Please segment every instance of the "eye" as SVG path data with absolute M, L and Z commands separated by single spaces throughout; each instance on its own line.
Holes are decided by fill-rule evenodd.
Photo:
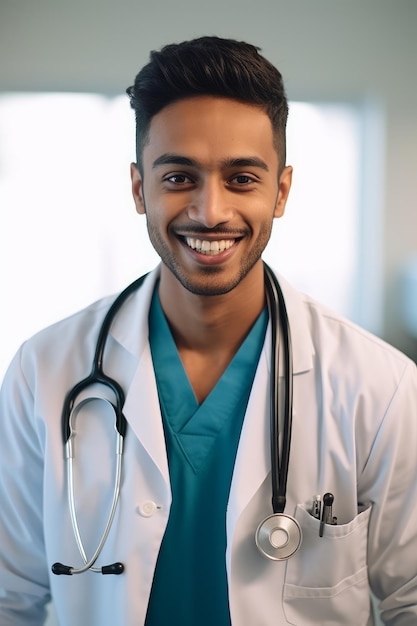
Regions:
M 236 182 L 240 184 L 247 184 L 247 183 L 252 181 L 252 180 L 249 176 L 245 175 L 240 175 L 236 177 L 235 178 Z
M 164 182 L 173 183 L 171 184 L 178 185 L 183 185 L 188 184 L 193 182 L 191 178 L 188 176 L 184 174 L 178 173 L 174 173 L 176 174 L 171 174 L 165 177 L 164 178 Z
M 233 185 L 240 186 L 246 186 L 250 184 L 255 182 L 255 180 L 253 176 L 246 174 L 238 174 L 229 179 L 229 183 Z

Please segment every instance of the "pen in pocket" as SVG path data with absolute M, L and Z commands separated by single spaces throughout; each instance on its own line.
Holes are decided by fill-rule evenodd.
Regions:
M 313 498 L 313 504 L 311 514 L 314 518 L 320 519 L 321 515 L 321 496 L 319 495 L 314 495 Z
M 322 513 L 319 531 L 319 536 L 322 537 L 324 532 L 324 528 L 325 524 L 333 525 L 337 522 L 337 518 L 334 517 L 332 513 L 332 508 L 334 497 L 332 493 L 326 493 L 323 497 L 323 502 Z

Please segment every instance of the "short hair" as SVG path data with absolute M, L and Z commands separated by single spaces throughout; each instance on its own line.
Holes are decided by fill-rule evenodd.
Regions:
M 136 76 L 134 84 L 126 90 L 136 117 L 136 155 L 138 168 L 142 171 L 142 156 L 152 118 L 165 107 L 177 101 L 194 96 L 207 95 L 229 98 L 258 106 L 266 112 L 271 121 L 275 148 L 278 154 L 280 170 L 285 166 L 286 152 L 285 132 L 288 113 L 288 105 L 281 74 L 270 62 L 259 53 L 259 48 L 248 43 L 224 38 L 206 36 L 176 44 L 167 45 L 159 51 L 151 51 L 149 61 Z

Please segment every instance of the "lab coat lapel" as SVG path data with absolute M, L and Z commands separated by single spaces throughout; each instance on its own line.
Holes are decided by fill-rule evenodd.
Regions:
M 143 351 L 131 385 L 128 391 L 125 404 L 125 413 L 128 423 L 143 446 L 163 476 L 167 484 L 169 483 L 169 475 L 164 434 L 159 402 L 150 349 L 146 347 Z
M 258 489 L 270 471 L 269 435 L 270 431 L 269 424 L 269 378 L 268 373 L 269 369 L 266 346 L 271 342 L 271 333 L 270 326 L 268 326 L 264 347 L 262 351 L 249 400 L 240 438 L 230 493 L 227 519 L 228 533 L 233 533 L 234 526 L 240 514 Z
M 126 397 L 124 407 L 124 413 L 129 426 L 162 474 L 166 482 L 169 483 L 169 477 L 164 435 L 157 390 L 148 338 L 148 315 L 151 298 L 159 272 L 158 268 L 150 274 L 140 288 L 121 309 L 120 313 L 116 318 L 111 331 L 112 336 L 130 357 L 134 364 L 133 371 L 126 385 Z

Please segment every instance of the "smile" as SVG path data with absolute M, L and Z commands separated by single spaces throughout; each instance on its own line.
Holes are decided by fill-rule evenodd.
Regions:
M 233 246 L 236 241 L 233 239 L 209 241 L 190 237 L 185 237 L 185 241 L 188 246 L 193 249 L 200 253 L 213 256 L 217 255 Z

